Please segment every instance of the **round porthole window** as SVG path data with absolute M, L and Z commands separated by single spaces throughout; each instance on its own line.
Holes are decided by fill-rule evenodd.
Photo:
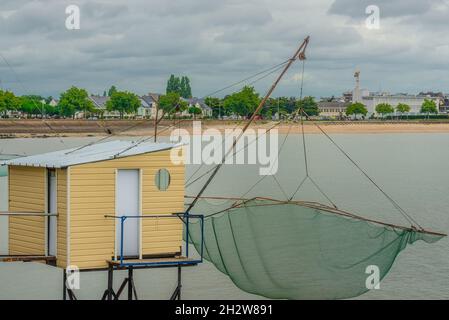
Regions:
M 155 184 L 157 188 L 161 191 L 166 191 L 168 188 L 170 184 L 170 173 L 165 169 L 160 169 L 156 172 L 155 179 Z

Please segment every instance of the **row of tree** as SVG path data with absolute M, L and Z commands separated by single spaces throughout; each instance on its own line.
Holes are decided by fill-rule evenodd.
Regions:
M 8 111 L 18 111 L 28 115 L 54 115 L 58 113 L 58 109 L 49 104 L 48 105 L 49 100 L 37 95 L 26 95 L 19 97 L 15 96 L 13 92 L 8 91 L 0 90 L 0 115 L 5 116 L 7 115 Z
M 252 115 L 262 99 L 253 87 L 245 86 L 243 89 L 227 96 L 222 99 L 215 97 L 207 97 L 204 102 L 212 109 L 214 119 L 234 115 L 244 117 L 248 117 Z M 319 114 L 318 106 L 313 97 L 305 97 L 302 99 L 297 99 L 293 97 L 281 97 L 277 98 L 269 98 L 260 113 L 263 118 L 270 118 L 275 115 L 279 117 L 286 116 L 295 112 L 298 108 L 302 108 L 308 116 L 315 116 Z
M 393 114 L 395 111 L 399 114 L 404 114 L 410 112 L 411 110 L 410 106 L 404 103 L 399 103 L 395 108 L 391 105 L 387 103 L 379 103 L 375 108 L 376 113 L 380 114 L 382 117 L 389 114 Z M 350 116 L 354 115 L 355 119 L 359 115 L 366 116 L 368 111 L 365 105 L 359 102 L 355 102 L 348 106 L 346 110 L 346 115 Z M 438 113 L 438 107 L 435 101 L 428 99 L 424 99 L 423 103 L 422 103 L 420 112 L 427 115 L 434 114 Z
M 0 115 L 6 116 L 8 111 L 19 112 L 28 117 L 45 117 L 50 116 L 73 117 L 78 113 L 82 113 L 84 117 L 88 117 L 96 115 L 101 116 L 104 111 L 97 108 L 89 97 L 87 90 L 73 86 L 60 95 L 59 103 L 55 106 L 49 103 L 54 99 L 51 97 L 45 98 L 38 95 L 26 95 L 19 97 L 15 96 L 13 92 L 0 90 Z M 203 111 L 196 106 L 189 106 L 187 102 L 181 98 L 188 99 L 192 97 L 192 91 L 189 78 L 186 76 L 179 77 L 171 74 L 167 82 L 166 95 L 160 96 L 159 107 L 162 114 L 169 116 L 186 111 L 194 117 Z M 128 91 L 120 91 L 113 85 L 102 93 L 104 97 L 110 97 L 105 106 L 107 111 L 116 111 L 122 119 L 125 114 L 135 114 L 141 105 L 141 101 L 137 95 Z
M 93 115 L 100 115 L 105 110 L 99 110 L 89 98 L 88 92 L 84 89 L 73 86 L 61 94 L 58 104 L 55 106 L 49 104 L 53 97 L 46 98 L 38 95 L 26 95 L 19 97 L 15 96 L 13 92 L 0 90 L 0 113 L 5 117 L 8 111 L 12 111 L 19 112 L 27 116 L 41 117 L 50 116 L 74 117 L 76 113 L 81 112 L 86 117 Z M 105 106 L 108 111 L 115 111 L 119 113 L 122 118 L 124 114 L 135 113 L 141 104 L 139 97 L 135 94 L 127 91 L 118 91 L 114 86 L 109 90 L 110 98 Z
M 0 113 L 5 115 L 9 110 L 19 111 L 27 115 L 43 116 L 47 115 L 51 116 L 58 115 L 64 117 L 72 117 L 80 111 L 85 117 L 92 115 L 100 115 L 103 111 L 96 108 L 85 89 L 74 86 L 61 94 L 57 107 L 49 104 L 51 97 L 46 99 L 37 95 L 29 95 L 17 97 L 11 92 L 0 90 Z M 212 117 L 217 118 L 234 115 L 246 118 L 252 115 L 262 99 L 253 87 L 245 86 L 240 90 L 221 99 L 216 97 L 206 97 L 205 102 L 212 110 Z M 194 117 L 203 111 L 196 106 L 188 104 L 183 98 L 191 98 L 190 82 L 188 77 L 176 77 L 172 74 L 167 82 L 167 94 L 159 97 L 158 103 L 160 112 L 159 116 L 172 116 L 186 111 Z M 299 99 L 292 97 L 269 98 L 261 112 L 262 117 L 270 119 L 276 114 L 279 119 L 295 112 L 300 108 L 309 116 L 315 116 L 319 115 L 318 105 L 312 96 Z M 137 95 L 128 91 L 120 91 L 113 85 L 104 95 L 110 97 L 106 104 L 106 110 L 119 112 L 121 119 L 126 114 L 135 114 L 142 103 Z M 394 109 L 390 104 L 382 103 L 376 106 L 376 112 L 382 116 L 396 112 L 401 114 L 410 112 L 410 106 L 400 103 Z M 346 115 L 356 117 L 360 115 L 364 117 L 368 112 L 366 106 L 361 103 L 353 103 L 346 108 Z M 424 99 L 421 109 L 421 113 L 429 114 L 438 112 L 438 108 L 433 100 Z

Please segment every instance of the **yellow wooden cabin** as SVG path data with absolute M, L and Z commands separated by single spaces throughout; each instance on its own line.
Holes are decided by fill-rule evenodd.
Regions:
M 184 211 L 184 164 L 171 161 L 171 153 L 182 154 L 182 146 L 166 143 L 143 143 L 137 144 L 130 141 L 113 141 L 83 147 L 14 159 L 7 162 L 9 173 L 9 212 L 26 213 L 55 213 L 55 216 L 47 216 L 13 215 L 9 217 L 9 255 L 31 255 L 54 256 L 58 267 L 76 266 L 80 269 L 107 268 L 107 261 L 118 257 L 120 245 L 119 220 L 107 216 L 134 216 L 159 215 L 154 219 L 128 219 L 124 225 L 123 254 L 126 258 L 141 259 L 147 257 L 167 257 L 179 255 L 181 250 L 183 225 L 181 219 L 170 219 L 163 216 Z

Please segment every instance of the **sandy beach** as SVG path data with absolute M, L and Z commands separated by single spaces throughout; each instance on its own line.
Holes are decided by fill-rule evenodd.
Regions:
M 104 136 L 108 135 L 143 136 L 154 136 L 154 125 L 153 120 L 49 120 L 43 121 L 39 119 L 27 120 L 14 120 L 2 119 L 0 123 L 0 138 L 29 137 L 72 136 Z M 339 122 L 335 121 L 321 121 L 317 122 L 307 121 L 304 125 L 304 132 L 312 134 L 320 133 L 318 126 L 328 133 L 333 134 L 364 134 L 401 133 L 449 133 L 449 122 L 439 121 L 346 121 Z M 299 123 L 288 122 L 279 124 L 271 121 L 256 121 L 251 125 L 251 129 L 263 129 L 276 128 L 279 133 L 300 133 L 302 129 Z M 181 128 L 190 133 L 194 130 L 192 120 L 163 120 L 158 127 L 158 135 L 168 136 L 174 128 Z M 222 131 L 243 127 L 246 121 L 230 121 L 202 120 L 201 125 L 202 131 L 213 128 Z

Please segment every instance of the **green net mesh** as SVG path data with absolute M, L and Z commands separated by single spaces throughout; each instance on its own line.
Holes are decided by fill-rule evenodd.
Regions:
M 271 298 L 294 299 L 337 299 L 348 298 L 360 295 L 367 291 L 367 267 L 377 266 L 381 279 L 387 274 L 398 254 L 408 245 L 420 240 L 430 243 L 439 240 L 443 235 L 425 233 L 344 216 L 319 207 L 309 207 L 292 203 L 281 203 L 270 200 L 258 200 L 254 199 L 242 205 L 205 218 L 204 233 L 204 257 L 215 265 L 220 271 L 229 276 L 238 287 L 247 292 Z M 190 223 L 190 238 L 199 253 L 201 244 L 201 234 L 200 223 Z M 200 199 L 195 209 L 196 212 L 205 214 L 220 211 L 219 206 Z M 230 202 L 220 203 L 223 208 L 229 207 Z

